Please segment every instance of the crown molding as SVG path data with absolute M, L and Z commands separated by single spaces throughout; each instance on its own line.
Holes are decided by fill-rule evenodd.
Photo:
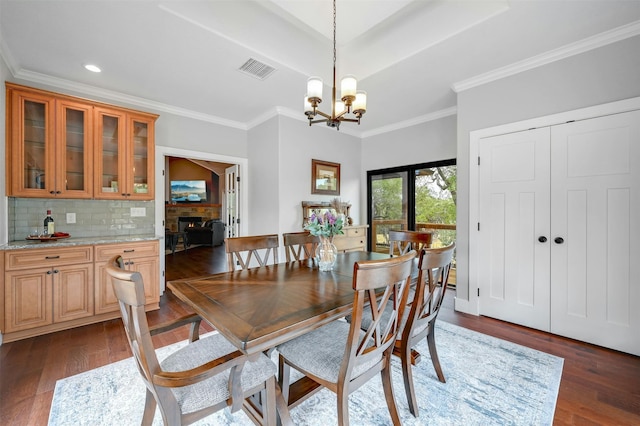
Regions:
M 449 116 L 457 114 L 457 107 L 454 106 L 428 114 L 420 116 L 407 120 L 395 123 L 391 125 L 381 127 L 367 131 L 362 133 L 361 138 L 363 139 L 385 133 L 398 130 L 431 121 L 437 120 Z
M 112 101 L 133 105 L 148 110 L 154 110 L 194 119 L 243 130 L 247 130 L 246 124 L 239 122 L 225 119 L 215 116 L 150 100 L 93 86 L 22 69 L 12 74 L 16 78 L 36 83 L 43 84 L 57 88 L 73 91 L 92 96 L 95 96 Z
M 629 24 L 599 34 L 545 53 L 515 63 L 453 84 L 452 89 L 457 93 L 507 77 L 576 55 L 632 37 L 636 36 L 640 34 L 640 21 L 636 21 Z

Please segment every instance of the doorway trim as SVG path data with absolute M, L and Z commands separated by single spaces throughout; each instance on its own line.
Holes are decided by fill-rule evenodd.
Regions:
M 164 236 L 164 228 L 165 196 L 166 192 L 165 183 L 165 157 L 169 157 L 190 158 L 215 162 L 235 164 L 239 164 L 242 177 L 240 184 L 241 199 L 240 206 L 239 217 L 243 218 L 247 218 L 246 212 L 248 211 L 248 190 L 247 186 L 248 178 L 248 159 L 244 158 L 177 148 L 161 146 L 156 146 L 155 149 L 155 219 L 155 231 L 157 236 Z M 165 257 L 164 250 L 160 250 L 160 294 L 163 294 L 166 286 L 165 275 Z M 242 220 L 240 224 L 240 229 L 241 235 L 247 235 L 248 225 L 246 220 Z
M 478 290 L 480 286 L 479 277 L 478 257 L 477 253 L 482 249 L 481 244 L 476 232 L 479 219 L 479 169 L 478 165 L 479 145 L 480 140 L 484 138 L 522 131 L 534 128 L 551 126 L 565 123 L 571 121 L 578 121 L 613 114 L 621 113 L 640 109 L 640 97 L 627 99 L 550 115 L 473 131 L 469 133 L 469 227 L 469 252 L 468 263 L 469 267 L 468 300 L 457 296 L 454 303 L 454 310 L 479 316 L 479 303 Z

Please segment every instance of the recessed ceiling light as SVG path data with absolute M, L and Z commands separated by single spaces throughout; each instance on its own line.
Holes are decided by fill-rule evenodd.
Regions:
M 89 64 L 85 65 L 85 68 L 90 71 L 93 72 L 97 73 L 101 72 L 101 69 L 97 66 L 92 64 Z

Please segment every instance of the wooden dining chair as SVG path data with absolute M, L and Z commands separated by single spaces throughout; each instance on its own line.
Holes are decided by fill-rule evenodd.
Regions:
M 349 424 L 348 395 L 380 372 L 387 406 L 394 425 L 401 424 L 395 403 L 391 375 L 391 353 L 398 333 L 411 279 L 411 273 L 416 252 L 411 251 L 405 255 L 386 259 L 355 262 L 352 283 L 354 294 L 351 323 L 335 321 L 278 346 L 279 358 L 279 381 L 285 401 L 294 404 L 290 399 L 290 367 L 296 369 L 312 380 L 337 394 L 338 420 L 340 426 Z M 375 319 L 365 331 L 360 328 L 364 310 L 368 311 Z M 379 320 L 386 308 L 391 310 L 391 320 L 382 325 Z
M 144 284 L 140 273 L 123 270 L 123 260 L 119 255 L 110 259 L 106 267 L 106 272 L 111 279 L 114 291 L 119 303 L 124 327 L 136 364 L 147 389 L 142 425 L 151 425 L 157 405 L 165 425 L 183 425 L 190 424 L 228 406 L 233 413 L 242 407 L 246 398 L 259 394 L 263 402 L 263 414 L 260 418 L 255 410 L 246 410 L 249 417 L 258 424 L 276 425 L 276 389 L 275 380 L 276 366 L 270 359 L 261 354 L 252 361 L 218 333 L 200 340 L 198 331 L 201 318 L 194 314 L 152 328 L 148 326 L 145 310 Z M 159 363 L 151 336 L 189 324 L 191 325 L 189 344 L 173 353 Z
M 287 233 L 283 233 L 283 243 L 286 253 L 286 260 L 287 262 L 304 260 L 314 258 L 317 246 L 321 242 L 318 236 L 311 235 L 307 230 L 303 232 Z
M 406 308 L 401 323 L 401 330 L 398 334 L 394 347 L 393 354 L 401 359 L 405 391 L 409 405 L 410 412 L 417 418 L 419 411 L 414 388 L 412 372 L 412 365 L 416 365 L 421 355 L 414 349 L 418 342 L 426 337 L 432 363 L 438 378 L 444 384 L 446 380 L 437 353 L 435 338 L 435 324 L 447 287 L 456 243 L 452 243 L 448 247 L 425 249 L 421 251 L 418 266 L 418 276 L 415 287 L 410 289 Z M 367 328 L 372 321 L 372 317 L 369 313 L 365 313 L 362 323 L 362 328 Z M 392 318 L 392 313 L 388 308 L 383 314 L 382 324 Z
M 234 271 L 238 265 L 243 270 L 250 267 L 253 258 L 260 266 L 264 266 L 269 263 L 269 258 L 271 255 L 273 264 L 278 264 L 278 250 L 279 242 L 277 233 L 267 235 L 239 237 L 225 238 L 225 250 L 227 254 L 228 271 Z
M 391 230 L 388 235 L 389 243 L 389 254 L 392 256 L 404 254 L 411 250 L 414 250 L 419 253 L 424 248 L 430 247 L 432 242 L 432 234 L 428 232 L 404 230 L 399 231 L 395 230 Z

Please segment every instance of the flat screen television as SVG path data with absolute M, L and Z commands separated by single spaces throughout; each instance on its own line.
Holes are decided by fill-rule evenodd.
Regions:
M 171 190 L 171 202 L 174 203 L 183 202 L 192 203 L 207 202 L 206 180 L 175 180 L 170 182 Z

